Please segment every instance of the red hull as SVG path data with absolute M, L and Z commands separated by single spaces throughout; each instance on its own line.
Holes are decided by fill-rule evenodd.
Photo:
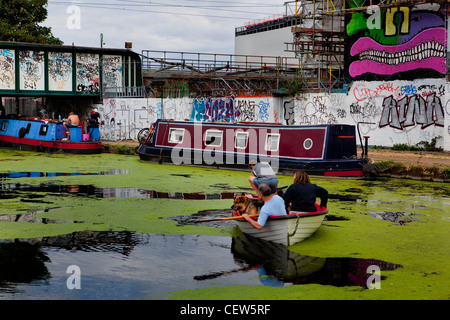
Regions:
M 87 153 L 85 154 L 101 153 L 102 149 L 101 143 L 97 142 L 82 142 L 60 141 L 45 141 L 33 139 L 14 137 L 1 135 L 0 138 L 0 144 L 7 146 L 20 146 L 29 147 L 32 149 L 40 149 L 52 151 L 59 151 L 71 153 Z

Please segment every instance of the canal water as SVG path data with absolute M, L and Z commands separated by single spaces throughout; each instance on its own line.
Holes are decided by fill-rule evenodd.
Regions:
M 449 299 L 448 287 L 450 259 L 448 243 L 449 219 L 449 185 L 444 183 L 394 179 L 329 179 L 312 177 L 312 182 L 324 187 L 329 191 L 328 214 L 323 224 L 312 237 L 294 246 L 286 247 L 246 236 L 239 232 L 233 221 L 199 222 L 207 219 L 230 216 L 234 192 L 250 192 L 247 180 L 248 172 L 143 163 L 135 156 L 106 154 L 85 156 L 25 152 L 0 149 L 0 299 L 242 299 L 242 295 L 256 299 Z M 292 177 L 280 176 L 280 187 L 292 183 Z

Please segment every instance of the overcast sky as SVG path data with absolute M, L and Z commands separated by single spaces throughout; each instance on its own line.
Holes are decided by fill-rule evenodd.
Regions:
M 234 53 L 234 33 L 235 27 L 243 26 L 251 21 L 276 15 L 281 15 L 285 13 L 284 1 L 280 0 L 219 1 L 169 0 L 150 1 L 138 0 L 134 1 L 112 0 L 80 0 L 74 1 L 48 0 L 48 19 L 42 24 L 52 28 L 53 35 L 61 39 L 65 45 L 100 47 L 100 34 L 103 33 L 104 48 L 124 48 L 124 42 L 133 42 L 133 51 L 140 53 L 144 49 L 152 50 L 215 53 Z

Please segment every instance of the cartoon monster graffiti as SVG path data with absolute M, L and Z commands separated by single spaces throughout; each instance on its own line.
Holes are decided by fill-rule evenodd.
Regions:
M 346 26 L 346 30 L 349 44 L 346 49 L 346 68 L 349 77 L 355 80 L 388 80 L 397 79 L 410 80 L 418 78 L 439 78 L 445 76 L 446 64 L 447 37 L 444 13 L 446 9 L 437 3 L 424 3 L 413 6 L 377 6 L 378 0 L 356 0 L 352 3 L 359 2 L 358 6 L 366 6 L 373 4 L 365 11 L 354 11 Z

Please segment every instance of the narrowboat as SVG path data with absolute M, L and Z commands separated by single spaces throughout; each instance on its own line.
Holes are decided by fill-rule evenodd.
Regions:
M 140 143 L 137 152 L 142 161 L 157 161 L 161 163 L 165 161 L 175 164 L 203 166 L 214 166 L 220 168 L 247 168 L 250 159 L 269 162 L 276 172 L 289 174 L 296 170 L 303 170 L 311 174 L 323 176 L 359 177 L 364 175 L 363 167 L 367 162 L 367 158 L 357 158 L 355 125 L 321 125 L 309 126 L 268 124 L 264 123 L 232 123 L 177 121 L 169 120 L 157 120 L 150 128 L 147 138 Z
M 23 118 L 0 118 L 0 146 L 6 147 L 10 147 L 23 150 L 29 150 L 84 154 L 96 154 L 102 152 L 102 146 L 99 140 L 98 128 L 94 128 L 93 132 L 89 136 L 82 133 L 83 127 L 78 127 L 70 128 L 70 140 L 68 140 L 68 135 L 66 129 L 61 121 L 54 121 L 38 117 L 25 117 Z
M 274 216 L 269 217 L 263 229 L 259 230 L 255 228 L 248 222 L 242 218 L 236 220 L 238 228 L 245 234 L 268 241 L 270 241 L 289 246 L 302 241 L 311 236 L 321 225 L 328 211 L 328 209 L 324 207 L 320 207 L 318 203 L 316 203 L 317 210 L 314 212 L 291 213 L 286 215 Z M 239 211 L 234 211 L 232 216 L 240 216 Z M 251 218 L 257 220 L 257 217 Z

